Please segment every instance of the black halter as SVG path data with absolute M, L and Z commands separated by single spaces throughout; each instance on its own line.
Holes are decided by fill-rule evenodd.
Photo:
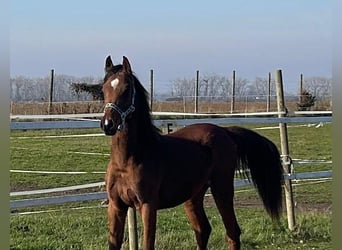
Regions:
M 120 131 L 124 130 L 125 126 L 125 120 L 127 116 L 131 113 L 133 113 L 135 109 L 135 104 L 134 106 L 135 100 L 135 92 L 136 94 L 135 88 L 133 83 L 133 88 L 132 99 L 131 104 L 126 111 L 122 111 L 116 104 L 112 103 L 106 103 L 104 110 L 105 113 L 106 109 L 110 108 L 114 110 L 120 115 L 121 119 L 121 124 L 118 125 L 117 130 Z

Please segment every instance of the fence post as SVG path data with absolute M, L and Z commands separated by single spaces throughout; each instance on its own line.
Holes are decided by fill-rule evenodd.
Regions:
M 150 72 L 150 109 L 152 113 L 153 107 L 153 100 L 154 96 L 153 95 L 154 82 L 153 73 L 153 69 L 151 69 Z
M 302 99 L 303 87 L 303 81 L 304 83 L 303 78 L 303 74 L 300 74 L 300 81 L 299 96 L 299 103 L 301 104 L 302 103 Z
M 268 91 L 267 95 L 266 112 L 269 112 L 270 110 L 270 104 L 271 88 L 271 74 L 269 71 L 268 78 L 268 84 L 267 89 Z
M 54 77 L 54 69 L 51 69 L 51 73 L 50 86 L 49 98 L 48 113 L 50 114 L 52 110 L 53 93 L 53 89 Z
M 129 250 L 138 250 L 138 234 L 137 225 L 136 210 L 132 208 L 129 208 L 128 211 L 128 224 L 129 242 Z
M 232 87 L 231 102 L 231 109 L 230 113 L 233 113 L 235 109 L 235 83 L 236 81 L 235 70 L 233 70 L 232 79 Z
M 198 113 L 198 103 L 199 87 L 199 70 L 197 70 L 196 73 L 195 91 L 195 108 L 194 112 L 197 113 Z
M 285 174 L 287 175 L 291 173 L 291 162 L 289 154 L 288 138 L 287 129 L 287 123 L 279 123 L 280 132 L 281 152 L 283 169 Z M 284 182 L 286 205 L 287 211 L 288 227 L 290 231 L 294 230 L 295 224 L 295 218 L 294 207 L 292 187 L 292 183 L 291 179 L 285 179 Z M 276 70 L 275 74 L 275 78 L 277 97 L 277 106 L 279 114 L 278 115 L 279 118 L 285 117 L 287 112 L 285 107 L 283 87 L 282 72 L 281 70 Z M 285 114 L 281 114 L 280 112 L 285 112 Z

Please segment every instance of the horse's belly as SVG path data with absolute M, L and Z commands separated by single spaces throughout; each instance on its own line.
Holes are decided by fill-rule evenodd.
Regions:
M 165 187 L 164 188 L 162 184 L 159 194 L 159 200 L 158 207 L 159 209 L 168 208 L 174 207 L 183 203 L 188 200 L 196 194 L 205 187 L 207 187 L 207 183 L 195 183 L 187 182 L 181 183 L 177 182 L 170 185 L 165 185 Z

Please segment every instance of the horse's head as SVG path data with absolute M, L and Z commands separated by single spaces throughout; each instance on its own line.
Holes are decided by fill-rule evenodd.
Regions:
M 105 68 L 105 72 L 106 72 L 102 89 L 104 96 L 104 104 L 105 102 L 104 114 L 101 120 L 101 127 L 106 135 L 114 135 L 118 131 L 124 131 L 126 124 L 126 119 L 129 119 L 131 115 L 135 109 L 135 91 L 133 74 L 131 68 L 130 64 L 127 58 L 123 56 L 123 60 L 122 64 L 116 65 L 113 64 L 110 55 L 106 59 Z

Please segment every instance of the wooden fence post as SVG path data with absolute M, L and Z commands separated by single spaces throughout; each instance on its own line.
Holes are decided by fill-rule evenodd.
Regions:
M 53 92 L 54 76 L 54 69 L 51 69 L 50 87 L 49 98 L 48 113 L 50 114 L 52 111 L 52 106 L 53 96 Z
M 300 80 L 299 95 L 299 103 L 302 104 L 302 100 L 303 96 L 302 97 L 303 89 L 303 82 L 304 82 L 303 78 L 303 74 L 300 74 Z
M 235 109 L 235 87 L 236 77 L 235 70 L 233 70 L 232 77 L 232 88 L 231 92 L 232 90 L 231 97 L 231 109 L 230 113 L 233 113 Z
M 269 112 L 270 110 L 270 105 L 271 89 L 271 74 L 269 71 L 268 78 L 267 93 L 266 108 L 266 112 Z
M 154 85 L 153 70 L 152 68 L 150 71 L 150 109 L 152 113 L 153 107 L 153 100 L 154 96 L 153 93 L 154 89 L 153 91 Z
M 197 113 L 198 113 L 198 103 L 199 87 L 199 70 L 197 70 L 196 73 L 195 91 L 195 108 L 194 112 Z
M 137 225 L 136 210 L 132 208 L 129 208 L 128 211 L 128 224 L 129 242 L 129 250 L 138 250 L 138 234 Z
M 280 133 L 281 150 L 282 162 L 285 176 L 291 173 L 291 160 L 289 154 L 288 138 L 287 129 L 287 123 L 279 123 Z M 285 179 L 284 182 L 285 194 L 285 198 L 287 211 L 288 227 L 290 231 L 294 230 L 295 224 L 295 218 L 294 207 L 292 187 L 292 181 L 289 179 Z M 283 85 L 282 74 L 281 70 L 276 70 L 275 74 L 275 78 L 277 97 L 277 106 L 279 114 L 278 115 L 279 118 L 285 117 L 287 112 L 285 105 L 284 98 Z M 285 112 L 285 114 L 281 114 L 280 112 Z

